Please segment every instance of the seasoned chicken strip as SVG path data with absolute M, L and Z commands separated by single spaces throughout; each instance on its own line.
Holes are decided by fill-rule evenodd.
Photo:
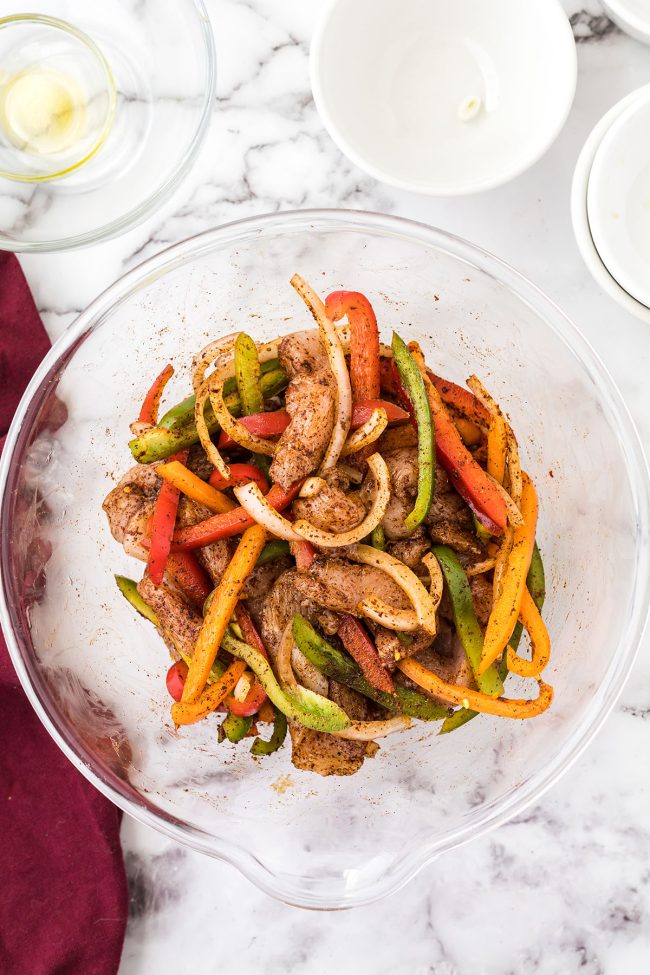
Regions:
M 366 508 L 356 493 L 345 494 L 340 488 L 326 483 L 316 497 L 305 499 L 297 499 L 293 504 L 293 513 L 297 519 L 305 519 L 318 528 L 338 534 L 349 530 L 360 524 L 366 514 Z
M 126 472 L 117 485 L 107 496 L 103 502 L 102 507 L 108 518 L 110 530 L 114 538 L 120 543 L 124 542 L 129 523 L 135 516 L 142 515 L 148 503 L 155 501 L 160 489 L 161 479 L 156 473 L 153 467 L 146 465 L 136 465 Z
M 157 615 L 164 634 L 172 646 L 179 648 L 187 658 L 192 656 L 202 623 L 202 616 L 178 594 L 164 585 L 156 587 L 146 575 L 138 584 L 138 592 Z
M 279 358 L 290 379 L 286 394 L 285 407 L 291 418 L 290 424 L 279 439 L 270 473 L 272 479 L 286 489 L 298 479 L 308 476 L 319 467 L 331 438 L 334 421 L 334 379 L 317 332 L 311 330 L 286 336 L 280 344 Z

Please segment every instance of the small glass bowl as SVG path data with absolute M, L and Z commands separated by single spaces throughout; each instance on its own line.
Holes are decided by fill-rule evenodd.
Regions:
M 0 177 L 25 181 L 51 180 L 65 175 L 87 162 L 104 142 L 114 119 L 116 104 L 116 90 L 110 67 L 104 56 L 92 39 L 69 23 L 55 18 L 34 14 L 0 18 Z
M 158 0 L 154 3 L 135 3 L 130 0 L 103 0 L 98 4 L 80 0 L 39 0 L 39 16 L 32 13 L 33 0 L 12 0 L 12 20 L 33 21 L 32 30 L 64 20 L 67 30 L 49 28 L 48 46 L 61 45 L 64 35 L 69 46 L 62 75 L 72 75 L 73 87 L 91 94 L 97 86 L 102 104 L 111 99 L 103 85 L 111 77 L 112 103 L 102 125 L 94 117 L 94 105 L 86 111 L 88 141 L 69 161 L 30 154 L 33 169 L 27 170 L 24 158 L 16 169 L 16 150 L 5 145 L 5 153 L 13 158 L 0 167 L 0 250 L 19 252 L 59 251 L 87 245 L 119 235 L 142 221 L 170 196 L 192 165 L 206 134 L 214 103 L 216 64 L 214 39 L 203 0 Z M 10 24 L 0 34 L 7 34 L 18 29 Z M 24 110 L 27 125 L 31 125 L 29 108 Z M 101 52 L 99 62 L 90 52 Z M 8 70 L 0 58 L 1 72 Z M 69 96 L 63 89 L 64 106 Z M 40 46 L 46 50 L 44 35 Z
M 0 617 L 14 666 L 37 713 L 65 754 L 86 777 L 129 814 L 187 845 L 233 864 L 263 890 L 292 904 L 321 909 L 357 906 L 395 891 L 428 862 L 521 812 L 563 774 L 601 727 L 630 672 L 648 611 L 650 494 L 644 454 L 630 416 L 610 376 L 585 339 L 550 300 L 511 268 L 468 242 L 409 220 L 350 211 L 305 211 L 245 219 L 185 241 L 135 268 L 100 296 L 61 337 L 33 378 L 10 429 L 0 464 Z M 545 677 L 556 693 L 551 710 L 527 722 L 482 716 L 450 735 L 437 736 L 439 725 L 418 723 L 409 731 L 380 740 L 381 752 L 352 778 L 322 777 L 292 768 L 289 745 L 262 760 L 253 759 L 245 742 L 217 744 L 216 722 L 208 720 L 174 734 L 164 678 L 170 657 L 152 626 L 134 613 L 115 586 L 114 572 L 137 578 L 143 569 L 112 539 L 100 503 L 133 461 L 126 442 L 150 378 L 170 361 L 177 371 L 164 396 L 169 405 L 187 396 L 193 351 L 237 327 L 262 340 L 309 326 L 310 317 L 288 283 L 297 270 L 323 294 L 339 288 L 357 288 L 370 296 L 385 340 L 393 329 L 421 344 L 430 366 L 456 382 L 476 371 L 512 419 L 525 468 L 535 480 L 540 502 L 538 537 L 548 575 L 544 612 L 554 649 Z M 529 697 L 530 683 L 510 676 L 507 696 Z

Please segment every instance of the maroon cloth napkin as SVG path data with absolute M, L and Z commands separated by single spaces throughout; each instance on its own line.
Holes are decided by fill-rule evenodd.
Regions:
M 0 888 L 0 971 L 5 975 L 113 975 L 118 970 L 127 919 L 127 887 L 119 839 L 120 812 L 77 772 L 42 726 L 18 683 L 4 640 L 0 634 L 0 830 L 2 877 Z M 49 348 L 49 342 L 16 257 L 0 252 L 0 451 L 13 414 L 30 377 Z

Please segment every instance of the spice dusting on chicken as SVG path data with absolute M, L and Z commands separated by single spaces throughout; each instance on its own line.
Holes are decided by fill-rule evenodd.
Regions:
M 118 575 L 118 587 L 136 611 L 157 628 L 172 657 L 165 684 L 172 698 L 171 719 L 177 727 L 217 717 L 214 743 L 254 738 L 249 751 L 259 759 L 276 752 L 290 735 L 294 767 L 324 775 L 351 775 L 378 752 L 378 740 L 425 721 L 446 735 L 482 713 L 520 720 L 539 715 L 552 704 L 552 688 L 540 677 L 550 658 L 550 642 L 540 614 L 545 594 L 543 563 L 535 539 L 539 506 L 532 479 L 521 469 L 518 445 L 508 419 L 475 375 L 464 389 L 433 372 L 417 343 L 393 334 L 390 346 L 381 343 L 375 312 L 365 295 L 337 290 L 324 301 L 296 274 L 291 282 L 316 324 L 263 345 L 242 332 L 218 339 L 194 356 L 192 372 L 194 393 L 158 419 L 159 403 L 174 370 L 165 366 L 146 394 L 129 445 L 136 462 L 102 504 L 115 540 L 145 567 L 139 582 Z M 509 672 L 537 682 L 537 693 L 526 698 L 507 698 L 503 687 Z M 529 653 L 518 652 L 523 631 L 529 636 Z

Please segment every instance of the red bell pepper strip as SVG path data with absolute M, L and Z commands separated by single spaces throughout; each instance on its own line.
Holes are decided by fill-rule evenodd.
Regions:
M 278 436 L 284 432 L 290 423 L 290 416 L 284 410 L 239 417 L 239 421 L 250 432 L 259 436 L 268 437 Z M 373 409 L 382 408 L 386 411 L 389 423 L 403 421 L 408 419 L 408 413 L 395 404 L 375 398 L 357 400 L 353 404 L 351 423 L 351 428 L 356 429 L 362 426 L 371 416 Z M 219 449 L 227 449 L 236 446 L 235 441 L 222 431 L 218 443 Z M 214 487 L 222 487 L 227 485 L 213 483 Z M 231 469 L 234 467 L 246 465 L 230 465 Z
M 214 588 L 207 574 L 192 552 L 170 552 L 167 561 L 167 569 L 177 584 L 197 608 L 201 609 Z
M 243 508 L 239 507 L 229 512 L 218 514 L 194 525 L 180 529 L 174 534 L 172 551 L 185 551 L 208 545 L 220 539 L 238 535 L 256 523 Z M 269 503 L 278 511 L 284 510 L 297 496 L 304 481 L 300 480 L 296 482 L 287 489 L 283 489 L 278 485 L 273 485 L 266 497 Z
M 174 373 L 173 367 L 169 363 L 154 381 L 146 395 L 142 405 L 138 419 L 138 422 L 150 424 L 155 426 L 158 421 L 158 416 L 160 400 L 165 387 L 167 383 Z
M 267 695 L 259 681 L 256 679 L 244 701 L 240 702 L 232 694 L 226 698 L 225 703 L 230 712 L 239 717 L 249 717 L 256 713 L 267 699 Z M 247 607 L 240 601 L 237 605 L 235 611 L 235 618 L 240 628 L 245 642 L 256 649 L 268 660 L 268 654 L 263 641 L 254 623 Z
M 393 358 L 384 357 L 380 361 L 380 380 L 381 390 L 389 395 L 398 402 L 409 415 L 413 426 L 417 426 L 411 402 L 402 384 L 397 367 Z
M 370 419 L 373 411 L 378 408 L 384 409 L 389 423 L 403 422 L 409 419 L 409 413 L 397 405 L 381 399 L 358 399 L 353 404 L 351 424 L 351 429 L 356 429 L 360 427 Z
M 281 435 L 289 424 L 290 420 L 289 414 L 284 411 L 273 411 L 275 412 L 260 413 L 239 417 L 239 422 L 250 432 L 261 437 L 271 437 Z M 219 449 L 226 449 L 237 445 L 235 441 L 222 431 L 218 443 Z
M 209 481 L 211 486 L 222 490 L 226 488 L 254 481 L 265 495 L 269 491 L 269 485 L 267 479 L 259 468 L 252 464 L 229 464 L 231 476 L 229 479 L 224 478 L 216 469 L 210 476 Z
M 178 702 L 181 700 L 188 669 L 187 665 L 183 660 L 179 660 L 172 664 L 166 673 L 166 683 L 167 689 L 174 701 Z
M 387 693 L 395 693 L 395 688 L 393 681 L 381 662 L 377 649 L 364 628 L 359 621 L 349 614 L 343 614 L 337 632 L 345 648 L 360 667 L 366 679 L 375 689 Z
M 159 586 L 162 582 L 166 567 L 167 559 L 170 552 L 179 502 L 180 492 L 167 481 L 163 481 L 154 509 L 153 515 L 151 519 L 150 538 L 150 546 L 148 562 L 148 573 L 154 585 Z M 185 464 L 189 452 L 186 450 L 170 458 Z
M 489 427 L 491 415 L 487 408 L 471 391 L 448 380 L 442 378 L 427 370 L 429 377 L 440 395 L 443 402 L 455 409 L 462 416 L 483 427 Z
M 299 572 L 304 572 L 308 570 L 314 560 L 316 553 L 314 546 L 306 539 L 301 541 L 294 541 L 290 542 L 290 550 L 296 562 L 296 567 Z
M 507 524 L 507 509 L 499 490 L 464 445 L 459 433 L 438 392 L 428 376 L 421 351 L 416 343 L 410 343 L 409 348 L 418 365 L 423 376 L 435 429 L 437 458 L 447 473 L 451 484 L 469 506 L 479 522 L 493 534 L 501 535 Z
M 325 303 L 327 314 L 333 321 L 337 321 L 347 315 L 350 326 L 350 377 L 352 392 L 355 399 L 375 399 L 379 397 L 380 387 L 379 362 L 379 336 L 376 316 L 368 299 L 361 293 L 349 291 L 335 291 L 327 297 Z

